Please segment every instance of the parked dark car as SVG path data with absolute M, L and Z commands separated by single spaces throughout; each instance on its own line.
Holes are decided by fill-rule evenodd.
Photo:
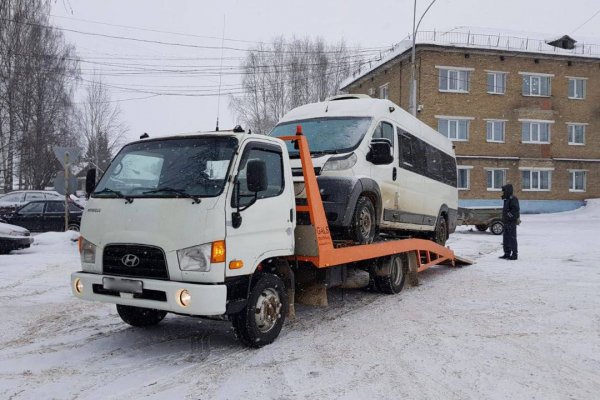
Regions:
M 65 203 L 61 200 L 40 200 L 30 202 L 10 214 L 2 216 L 2 219 L 11 224 L 23 227 L 33 232 L 64 231 L 64 225 Z M 69 229 L 78 231 L 80 225 L 83 209 L 75 203 L 69 203 Z
M 14 250 L 29 248 L 34 239 L 30 236 L 30 232 L 26 229 L 21 227 L 0 222 L 0 254 L 7 254 Z
M 0 214 L 5 214 L 14 212 L 18 208 L 32 201 L 41 200 L 60 200 L 65 198 L 56 191 L 28 190 L 22 190 L 20 191 L 14 191 L 0 196 Z

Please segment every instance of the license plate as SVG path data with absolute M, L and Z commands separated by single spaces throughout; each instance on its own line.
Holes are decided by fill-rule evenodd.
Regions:
M 138 280 L 123 279 L 117 278 L 113 278 L 103 277 L 103 288 L 107 290 L 129 293 L 143 293 L 143 282 Z

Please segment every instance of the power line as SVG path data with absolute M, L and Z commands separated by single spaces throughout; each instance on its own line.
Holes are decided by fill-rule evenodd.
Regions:
M 600 14 L 600 9 L 598 9 L 593 15 L 576 28 L 568 34 L 572 34 L 574 33 L 591 21 L 591 20 L 599 14 Z
M 4 18 L 0 18 L 0 21 L 11 22 L 24 25 L 33 26 L 85 35 L 121 40 L 170 46 L 190 48 L 196 48 L 210 50 L 220 50 L 222 49 L 234 51 L 240 51 L 247 52 L 248 48 L 243 48 L 216 46 L 206 46 L 182 43 L 136 38 L 126 36 L 105 34 L 94 32 L 90 32 L 65 28 L 55 27 L 47 25 Z M 285 51 L 258 49 L 254 49 L 251 51 L 262 53 L 294 53 L 299 54 L 328 53 L 334 54 L 343 52 L 341 50 L 313 51 Z M 375 48 L 371 49 L 357 50 L 359 52 L 371 51 Z

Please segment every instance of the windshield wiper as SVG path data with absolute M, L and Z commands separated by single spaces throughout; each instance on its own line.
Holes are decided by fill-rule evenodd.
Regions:
M 159 188 L 152 190 L 144 191 L 143 194 L 150 194 L 164 192 L 168 192 L 172 193 L 177 194 L 182 197 L 189 198 L 193 199 L 193 204 L 199 204 L 202 200 L 197 196 L 192 195 L 183 190 L 173 188 L 169 187 L 161 187 L 163 188 Z
M 94 192 L 93 195 L 106 194 L 114 194 L 116 197 L 125 199 L 127 203 L 131 203 L 133 202 L 133 198 L 124 195 L 119 191 L 108 188 L 105 188 L 97 192 Z

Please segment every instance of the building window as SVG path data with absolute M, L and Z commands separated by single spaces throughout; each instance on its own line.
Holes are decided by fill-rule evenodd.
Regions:
M 549 191 L 551 188 L 551 170 L 540 170 L 533 169 L 529 170 L 522 170 L 522 189 L 526 191 Z
M 503 143 L 505 140 L 505 121 L 501 120 L 488 120 L 486 123 L 486 140 L 489 142 L 496 142 Z
M 389 84 L 387 82 L 386 84 L 379 87 L 379 98 L 382 99 L 388 99 L 388 88 Z
M 522 92 L 523 96 L 551 96 L 551 76 L 543 75 L 523 74 L 523 79 Z
M 487 92 L 491 94 L 505 94 L 506 88 L 506 73 L 502 72 L 487 72 Z
M 439 68 L 439 91 L 448 92 L 453 92 L 468 93 L 469 91 L 470 70 L 445 68 Z
M 585 170 L 570 170 L 570 183 L 569 192 L 586 192 L 586 181 L 587 175 Z
M 506 169 L 486 169 L 487 179 L 487 191 L 499 191 L 506 183 Z
M 585 145 L 585 128 L 586 128 L 585 124 L 568 124 L 568 145 Z
M 469 190 L 470 188 L 470 169 L 473 167 L 467 166 L 458 166 L 457 171 L 457 186 L 459 190 Z
M 569 78 L 568 87 L 568 99 L 585 99 L 586 89 L 586 79 L 582 78 Z
M 522 121 L 522 143 L 550 143 L 550 132 L 551 134 L 550 122 L 532 121 Z
M 456 118 L 457 119 L 447 118 L 440 118 L 438 121 L 438 131 L 445 136 L 451 140 L 456 141 L 468 141 L 469 137 L 469 120 Z

